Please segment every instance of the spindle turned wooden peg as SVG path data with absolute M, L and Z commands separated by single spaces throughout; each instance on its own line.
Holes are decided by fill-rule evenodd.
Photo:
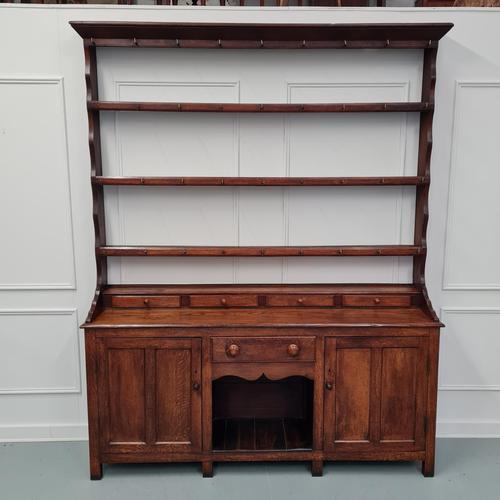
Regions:
M 234 357 L 233 358 L 238 356 L 240 352 L 240 347 L 236 344 L 231 344 L 226 348 L 226 352 L 227 356 L 232 357 Z
M 299 355 L 300 351 L 300 347 L 296 344 L 292 343 L 287 348 L 287 352 L 290 357 L 296 357 Z

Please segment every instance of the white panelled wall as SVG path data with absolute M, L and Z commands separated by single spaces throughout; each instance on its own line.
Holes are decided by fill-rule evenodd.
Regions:
M 500 9 L 374 9 L 64 6 L 1 5 L 0 10 L 0 271 L 0 440 L 86 439 L 84 342 L 78 326 L 85 319 L 95 284 L 82 41 L 67 23 L 71 20 L 95 20 L 237 22 L 455 22 L 455 27 L 441 43 L 439 50 L 431 192 L 427 278 L 431 298 L 444 323 L 441 355 L 438 434 L 442 436 L 500 436 L 500 262 L 499 123 L 500 103 Z M 418 117 L 412 114 L 286 115 L 246 115 L 102 113 L 103 165 L 107 175 L 230 175 L 255 176 L 414 175 L 416 169 Z M 110 187 L 106 189 L 108 239 L 111 244 L 213 244 L 244 245 L 370 244 L 412 243 L 414 188 L 186 188 Z M 228 51 L 100 49 L 100 99 L 238 102 L 404 101 L 419 100 L 421 61 L 419 51 Z M 405 258 L 195 259 L 111 259 L 111 282 L 274 282 L 408 282 L 411 278 L 411 261 Z

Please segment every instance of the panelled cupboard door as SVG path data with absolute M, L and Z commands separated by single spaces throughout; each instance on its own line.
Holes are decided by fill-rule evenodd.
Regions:
M 100 437 L 102 452 L 132 452 L 163 451 L 193 452 L 201 450 L 201 341 L 197 339 L 145 339 L 114 338 L 100 340 L 99 360 Z
M 325 403 L 324 428 L 325 450 L 330 451 L 415 451 L 424 449 L 426 392 L 427 388 L 427 339 L 423 337 L 334 338 L 326 338 L 325 353 Z

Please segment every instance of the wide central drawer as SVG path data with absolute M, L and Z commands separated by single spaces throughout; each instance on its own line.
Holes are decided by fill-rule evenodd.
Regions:
M 315 358 L 315 337 L 214 337 L 212 340 L 212 362 L 313 362 Z

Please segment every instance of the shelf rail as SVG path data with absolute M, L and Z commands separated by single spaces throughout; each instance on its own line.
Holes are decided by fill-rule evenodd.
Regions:
M 370 256 L 414 256 L 423 254 L 426 250 L 422 247 L 413 245 L 384 245 L 372 246 L 368 245 L 356 246 L 224 246 L 111 246 L 101 246 L 96 249 L 98 255 L 108 257 L 244 257 L 315 257 Z

